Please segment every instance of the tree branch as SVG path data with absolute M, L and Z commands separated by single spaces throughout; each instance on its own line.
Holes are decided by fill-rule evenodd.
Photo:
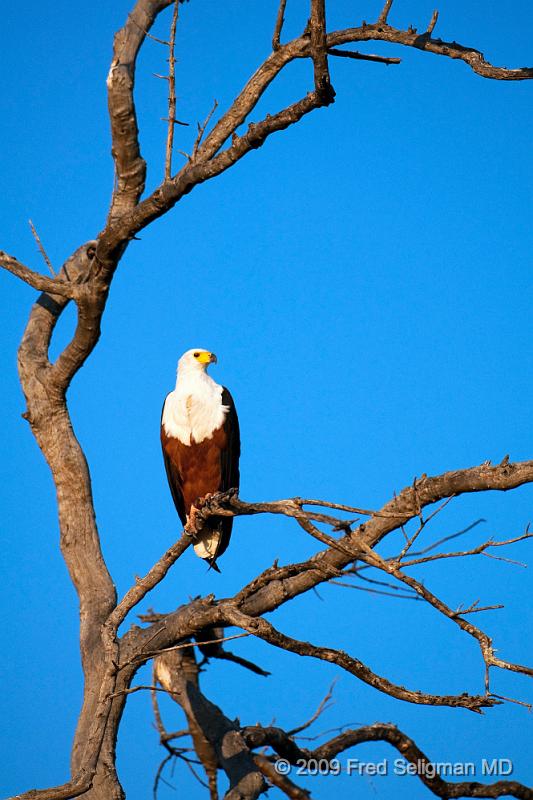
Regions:
M 26 283 L 26 284 L 39 291 L 55 294 L 70 299 L 75 299 L 79 294 L 79 287 L 66 281 L 58 279 L 58 277 L 50 278 L 32 270 L 13 257 L 3 251 L 0 251 L 0 266 Z
M 325 0 L 311 0 L 311 15 L 309 23 L 311 54 L 313 60 L 315 93 L 320 97 L 324 105 L 328 105 L 334 101 L 335 93 L 331 85 L 329 73 L 327 51 L 326 17 Z
M 116 219 L 136 205 L 144 189 L 146 173 L 146 164 L 140 153 L 136 112 L 133 94 L 136 58 L 146 36 L 159 13 L 171 4 L 173 0 L 138 0 L 123 28 L 118 31 L 114 40 L 113 57 L 107 80 L 109 117 L 111 123 L 112 153 L 115 164 L 117 183 L 109 212 L 108 221 Z
M 55 278 L 56 274 L 54 270 L 51 262 L 48 256 L 44 247 L 37 231 L 31 219 L 28 219 L 29 225 L 36 242 L 39 250 L 52 276 Z
M 205 769 L 211 786 L 216 784 L 216 770 L 219 765 L 226 773 L 230 781 L 230 788 L 225 800 L 255 800 L 265 789 L 264 781 L 242 736 L 238 724 L 229 720 L 218 707 L 205 698 L 199 688 L 198 669 L 193 649 L 170 652 L 157 658 L 155 665 L 155 675 L 160 684 L 170 693 L 172 698 L 183 708 L 196 751 Z
M 169 87 L 168 102 L 168 121 L 166 151 L 165 164 L 165 179 L 170 179 L 172 171 L 172 165 L 173 145 L 175 128 L 176 104 L 175 79 L 175 42 L 179 5 L 179 0 L 173 0 L 174 7 L 170 31 L 169 46 L 169 70 L 168 83 Z
M 272 40 L 272 48 L 274 52 L 280 48 L 280 37 L 284 22 L 284 16 L 286 5 L 287 0 L 280 0 L 277 15 L 275 27 Z
M 285 795 L 293 800 L 310 800 L 311 796 L 310 792 L 298 786 L 286 776 L 279 773 L 276 769 L 274 764 L 265 756 L 261 754 L 254 754 L 253 758 L 263 775 L 268 779 L 271 784 L 281 790 Z
M 386 0 L 385 4 L 378 18 L 378 24 L 386 24 L 387 22 L 389 12 L 393 2 L 393 0 Z
M 460 707 L 479 713 L 483 708 L 495 706 L 499 702 L 490 696 L 471 696 L 466 693 L 456 696 L 450 695 L 444 696 L 432 695 L 418 691 L 412 691 L 397 685 L 374 673 L 360 661 L 339 650 L 317 646 L 291 638 L 277 630 L 263 618 L 253 618 L 231 607 L 226 607 L 223 612 L 228 623 L 235 625 L 277 647 L 302 656 L 311 656 L 337 665 L 354 675 L 364 682 L 382 692 L 398 699 L 417 704 L 439 706 Z
M 378 55 L 366 54 L 355 51 L 341 50 L 333 48 L 328 48 L 328 54 L 338 57 L 342 57 L 357 60 L 362 60 L 379 63 L 383 63 L 387 65 L 396 64 L 401 64 L 401 58 L 380 56 Z
M 533 67 L 528 67 L 513 69 L 495 66 L 486 61 L 482 53 L 474 48 L 461 45 L 456 42 L 447 42 L 440 39 L 432 39 L 427 33 L 419 34 L 414 30 L 404 31 L 388 26 L 381 27 L 380 22 L 373 25 L 366 25 L 359 28 L 353 28 L 332 32 L 327 38 L 328 49 L 332 47 L 357 41 L 383 41 L 410 47 L 464 62 L 477 74 L 485 78 L 500 80 L 528 80 L 533 78 Z
M 437 610 L 455 623 L 478 642 L 486 669 L 485 689 L 489 692 L 489 668 L 493 666 L 533 676 L 533 669 L 517 664 L 512 664 L 496 658 L 492 644 L 492 639 L 477 627 L 447 606 L 444 602 L 426 588 L 424 584 L 408 575 L 401 570 L 396 562 L 390 562 L 383 559 L 374 551 L 368 548 L 365 554 L 361 555 L 361 559 L 391 575 L 415 591 Z
M 313 750 L 300 748 L 292 738 L 280 728 L 256 726 L 243 728 L 242 733 L 247 744 L 252 749 L 269 745 L 283 758 L 294 764 L 305 762 L 316 763 L 322 760 L 329 761 L 352 747 L 368 742 L 383 741 L 394 747 L 407 762 L 415 767 L 415 776 L 436 796 L 447 799 L 464 797 L 483 798 L 497 798 L 503 796 L 511 796 L 524 800 L 533 800 L 533 790 L 516 781 L 499 781 L 493 784 L 483 784 L 473 781 L 469 781 L 454 783 L 443 780 L 437 772 L 438 762 L 431 761 L 412 739 L 391 723 L 377 723 L 352 730 L 347 730 Z

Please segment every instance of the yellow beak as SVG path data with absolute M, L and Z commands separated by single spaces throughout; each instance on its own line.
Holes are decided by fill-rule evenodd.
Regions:
M 217 363 L 217 358 L 215 354 L 206 351 L 201 353 L 197 360 L 201 363 L 204 364 Z

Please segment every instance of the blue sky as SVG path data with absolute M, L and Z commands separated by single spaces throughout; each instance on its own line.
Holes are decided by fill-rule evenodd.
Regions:
M 248 501 L 307 495 L 376 508 L 423 472 L 435 474 L 509 456 L 515 460 L 531 458 L 531 185 L 531 83 L 484 81 L 459 62 L 375 44 L 365 50 L 402 56 L 398 68 L 341 59 L 330 64 L 337 102 L 275 137 L 224 175 L 198 188 L 130 246 L 113 284 L 99 346 L 70 389 L 71 416 L 91 466 L 97 515 L 106 559 L 120 593 L 151 566 L 180 533 L 159 452 L 158 427 L 162 399 L 173 386 L 177 357 L 191 346 L 207 347 L 220 357 L 212 376 L 230 388 L 237 404 L 243 441 L 241 496 Z M 2 177 L 0 246 L 34 268 L 43 269 L 26 220 L 32 218 L 55 265 L 102 228 L 113 182 L 105 91 L 113 33 L 126 18 L 128 3 L 43 6 L 33 1 L 4 11 L 0 78 Z M 76 599 L 60 556 L 53 486 L 46 466 L 21 415 L 24 406 L 16 372 L 16 349 L 35 293 L 11 276 L 1 276 L 3 449 L 0 471 L 4 537 L 1 608 L 7 647 L 2 663 L 2 795 L 61 782 L 67 777 L 69 748 L 81 697 Z M 315 732 L 348 724 L 395 721 L 436 761 L 512 757 L 517 779 L 531 784 L 531 714 L 509 703 L 480 717 L 460 711 L 414 707 L 386 697 L 327 665 L 272 650 L 245 638 L 227 646 L 273 672 L 264 680 L 228 663 L 214 663 L 203 677 L 203 689 L 230 717 L 292 727 L 310 715 L 336 675 L 336 705 L 319 721 Z M 343 648 L 395 682 L 437 693 L 482 692 L 482 667 L 475 645 L 424 605 L 326 585 L 273 614 L 272 623 L 296 637 Z M 277 2 L 193 2 L 182 7 L 177 42 L 178 117 L 193 124 L 176 132 L 176 149 L 190 150 L 196 121 L 205 118 L 216 97 L 222 111 L 268 51 Z M 230 595 L 273 561 L 303 560 L 316 545 L 286 519 L 239 519 L 219 577 L 188 552 L 143 606 L 167 612 L 198 594 Z M 505 659 L 532 663 L 529 570 L 483 557 L 412 569 L 451 605 L 505 603 L 505 609 L 478 615 Z M 450 0 L 441 6 L 438 35 L 480 48 L 493 63 L 523 67 L 533 61 L 526 33 L 533 19 L 527 2 L 485 5 Z M 483 519 L 463 540 L 465 547 L 519 534 L 531 518 L 531 486 L 516 491 L 458 498 L 425 531 L 424 544 Z M 138 692 L 130 698 L 119 740 L 119 769 L 129 800 L 147 798 L 162 754 L 151 722 L 149 698 Z M 149 41 L 138 63 L 137 92 L 142 151 L 148 162 L 148 186 L 157 185 L 164 163 L 165 85 L 151 75 L 165 70 L 165 50 Z M 429 797 L 413 778 L 302 778 L 319 797 Z M 302 96 L 311 86 L 311 65 L 297 62 L 260 103 L 254 119 Z M 376 17 L 379 3 L 331 2 L 330 30 Z M 425 1 L 396 0 L 390 23 L 424 27 L 434 7 Z M 525 677 L 496 674 L 494 692 L 532 702 L 532 692 Z M 297 34 L 306 20 L 306 3 L 288 2 L 287 36 Z M 172 781 L 185 796 L 202 796 L 190 774 L 178 765 Z M 397 756 L 384 745 L 365 745 L 350 755 L 371 760 Z M 59 323 L 53 349 L 55 355 L 71 333 L 75 316 L 70 310 Z M 169 730 L 181 727 L 179 709 L 168 702 L 163 709 Z M 508 557 L 528 561 L 528 544 L 508 548 Z M 163 785 L 160 800 L 179 795 Z M 392 554 L 398 537 L 382 547 Z M 165 35 L 167 15 L 155 31 Z

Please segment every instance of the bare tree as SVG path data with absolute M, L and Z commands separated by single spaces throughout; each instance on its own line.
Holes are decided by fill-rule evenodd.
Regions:
M 275 765 L 332 759 L 363 742 L 386 741 L 413 765 L 432 761 L 408 735 L 391 724 L 380 723 L 341 732 L 314 749 L 301 748 L 294 737 L 318 716 L 296 729 L 286 731 L 268 724 L 248 727 L 230 719 L 202 693 L 197 650 L 208 658 L 230 658 L 261 674 L 262 669 L 231 654 L 223 646 L 233 628 L 289 652 L 331 663 L 381 692 L 410 703 L 482 712 L 503 701 L 491 691 L 490 672 L 499 669 L 531 676 L 532 668 L 499 657 L 490 637 L 469 619 L 483 607 L 452 608 L 411 573 L 410 567 L 440 559 L 476 556 L 532 537 L 528 531 L 501 541 L 487 540 L 468 550 L 435 551 L 442 541 L 418 551 L 414 547 L 423 528 L 451 499 L 464 493 L 509 490 L 533 481 L 533 462 L 484 464 L 431 477 L 422 475 L 379 509 L 364 509 L 316 499 L 293 498 L 276 502 L 245 503 L 232 493 L 211 498 L 198 509 L 196 532 L 211 515 L 282 514 L 319 542 L 316 553 L 304 562 L 270 566 L 231 598 L 200 597 L 168 614 L 144 614 L 145 627 L 132 626 L 120 636 L 117 631 L 128 615 L 159 584 L 191 544 L 191 533 L 186 533 L 119 599 L 101 551 L 87 462 L 72 427 L 67 402 L 68 386 L 98 343 L 101 323 L 113 277 L 130 241 L 149 224 L 169 211 L 198 185 L 224 172 L 274 133 L 286 129 L 311 112 L 335 102 L 328 64 L 332 57 L 394 65 L 401 59 L 341 48 L 359 42 L 388 42 L 461 61 L 481 77 L 499 80 L 533 79 L 533 68 L 510 69 L 489 64 L 478 50 L 435 37 L 436 11 L 423 31 L 397 29 L 388 22 L 393 0 L 387 0 L 376 21 L 336 31 L 327 31 L 325 0 L 310 0 L 309 16 L 299 37 L 282 43 L 286 0 L 281 0 L 273 26 L 272 50 L 231 104 L 217 119 L 214 108 L 199 129 L 185 164 L 176 172 L 172 166 L 176 120 L 175 41 L 180 0 L 138 0 L 116 37 L 107 86 L 116 180 L 105 226 L 93 240 L 82 244 L 50 278 L 0 251 L 1 266 L 41 293 L 31 312 L 18 353 L 19 375 L 28 406 L 25 416 L 52 473 L 56 489 L 63 556 L 79 598 L 84 697 L 71 753 L 71 775 L 62 785 L 17 795 L 24 800 L 58 800 L 71 797 L 118 798 L 124 797 L 115 766 L 116 737 L 128 695 L 147 687 L 152 690 L 157 726 L 168 757 L 200 762 L 212 798 L 218 797 L 217 774 L 222 770 L 230 780 L 226 798 L 256 798 L 272 784 L 293 798 L 309 797 Z M 325 582 L 355 585 L 357 581 L 370 581 L 374 591 L 398 591 L 419 598 L 477 642 L 485 666 L 484 691 L 478 695 L 433 695 L 395 684 L 346 652 L 296 639 L 275 628 L 264 615 Z M 140 151 L 134 92 L 136 59 L 157 17 L 169 7 L 172 13 L 169 38 L 163 42 L 169 49 L 167 140 L 163 181 L 145 197 L 146 165 Z M 271 82 L 295 59 L 310 59 L 315 80 L 306 95 L 259 121 L 248 120 Z M 533 797 L 532 789 L 512 779 L 490 783 L 450 782 L 421 769 L 417 777 L 438 797 Z M 53 363 L 48 352 L 57 322 L 70 302 L 77 307 L 77 328 L 71 340 Z M 184 709 L 187 729 L 169 734 L 163 726 L 157 703 L 157 692 L 165 691 Z M 406 543 L 394 557 L 384 558 L 376 548 L 388 535 L 402 529 Z M 153 684 L 148 687 L 131 685 L 137 670 L 153 660 Z M 186 736 L 192 745 L 181 748 L 175 743 Z

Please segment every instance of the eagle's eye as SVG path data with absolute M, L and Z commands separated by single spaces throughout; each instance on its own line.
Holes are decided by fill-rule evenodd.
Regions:
M 193 354 L 195 358 L 198 358 L 200 356 L 200 352 L 196 352 Z

